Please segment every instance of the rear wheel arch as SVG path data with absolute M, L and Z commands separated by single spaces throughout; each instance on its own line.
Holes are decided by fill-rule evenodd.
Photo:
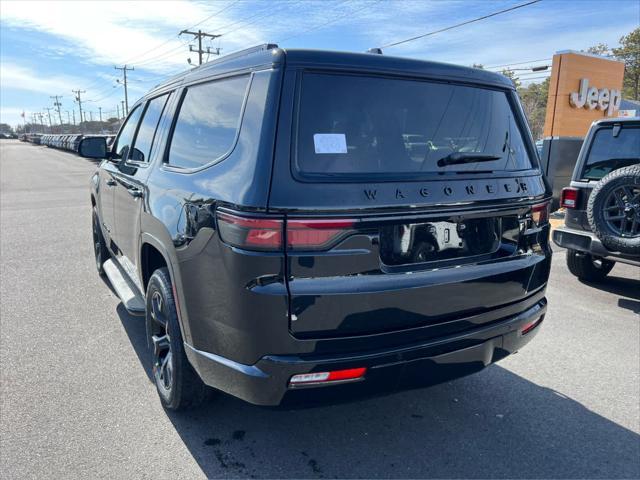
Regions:
M 179 290 L 180 282 L 179 274 L 174 267 L 177 263 L 159 240 L 154 236 L 146 232 L 141 234 L 140 243 L 139 271 L 145 296 L 149 281 L 155 270 L 166 267 L 168 271 L 170 280 L 175 292 L 175 299 L 177 308 L 178 320 L 181 328 L 183 339 L 188 342 L 191 342 L 190 330 L 186 324 L 186 314 Z
M 144 242 L 141 246 L 140 258 L 141 264 L 141 268 L 142 284 L 145 291 L 146 291 L 149 281 L 155 270 L 165 267 L 169 269 L 170 277 L 172 277 L 169 263 L 162 252 L 157 247 L 150 243 Z

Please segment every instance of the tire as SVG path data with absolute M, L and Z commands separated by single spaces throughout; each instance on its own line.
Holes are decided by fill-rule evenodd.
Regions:
M 589 224 L 592 230 L 606 248 L 612 251 L 633 255 L 640 255 L 640 165 L 634 165 L 616 170 L 603 177 L 593 190 L 590 196 L 587 207 L 587 216 Z
M 612 269 L 615 264 L 615 262 L 597 258 L 589 254 L 569 249 L 567 252 L 567 265 L 570 272 L 575 276 L 583 280 L 595 282 L 602 281 Z
M 154 272 L 149 281 L 146 294 L 146 319 L 147 331 L 153 368 L 153 377 L 162 405 L 169 410 L 180 410 L 200 404 L 206 396 L 207 388 L 189 362 L 185 354 L 183 341 L 179 325 L 171 281 L 167 268 L 161 268 Z
M 94 205 L 92 212 L 92 231 L 94 251 L 96 266 L 99 275 L 104 276 L 105 272 L 103 266 L 104 262 L 110 258 L 110 253 L 108 249 L 99 223 L 99 219 L 96 207 Z

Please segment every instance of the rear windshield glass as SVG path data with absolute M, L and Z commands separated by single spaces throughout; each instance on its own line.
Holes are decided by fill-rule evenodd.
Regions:
M 296 164 L 298 172 L 303 174 L 336 177 L 367 176 L 386 180 L 426 173 L 456 171 L 515 171 L 532 168 L 532 163 L 506 93 L 491 89 L 431 82 L 361 76 L 308 73 L 303 76 L 298 117 Z
M 588 180 L 599 180 L 612 171 L 623 167 L 635 164 L 640 162 L 640 126 L 623 126 L 619 130 L 612 127 L 606 127 L 598 129 L 595 134 L 584 166 L 582 178 Z M 613 136 L 615 131 L 618 136 Z

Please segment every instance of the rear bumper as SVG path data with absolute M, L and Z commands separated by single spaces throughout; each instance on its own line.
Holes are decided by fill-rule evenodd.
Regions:
M 612 253 L 604 247 L 598 238 L 593 233 L 584 231 L 577 230 L 566 227 L 559 227 L 553 231 L 553 235 L 552 237 L 555 244 L 561 247 L 580 251 L 603 257 L 611 255 Z
M 561 247 L 616 261 L 633 265 L 640 266 L 640 258 L 633 258 L 610 251 L 603 245 L 596 235 L 591 232 L 573 229 L 566 227 L 559 227 L 553 231 L 553 240 L 555 244 Z
M 338 402 L 348 399 L 432 385 L 476 372 L 518 350 L 531 340 L 537 333 L 539 325 L 525 335 L 520 332 L 524 325 L 543 318 L 546 311 L 546 298 L 514 316 L 456 335 L 380 351 L 352 354 L 328 355 L 310 357 L 280 355 L 263 357 L 255 365 L 244 365 L 222 357 L 195 349 L 185 343 L 185 350 L 191 363 L 206 384 L 254 404 L 268 406 L 323 402 Z M 291 389 L 288 384 L 291 375 L 330 370 L 339 370 L 367 366 L 367 373 L 362 381 L 322 386 L 313 386 Z

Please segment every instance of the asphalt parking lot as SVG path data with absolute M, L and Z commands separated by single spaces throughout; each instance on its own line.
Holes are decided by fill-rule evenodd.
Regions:
M 0 142 L 1 215 L 0 222 L 0 361 L 1 373 L 0 478 L 137 477 L 172 478 L 230 477 L 309 478 L 377 477 L 640 478 L 640 269 L 618 264 L 604 285 L 583 284 L 566 271 L 563 250 L 556 251 L 548 292 L 549 310 L 542 331 L 524 350 L 476 375 L 431 388 L 348 404 L 294 411 L 262 409 L 219 394 L 195 411 L 178 414 L 164 412 L 149 377 L 143 321 L 126 313 L 116 297 L 96 273 L 92 256 L 88 180 L 97 164 L 68 153 L 12 141 Z

